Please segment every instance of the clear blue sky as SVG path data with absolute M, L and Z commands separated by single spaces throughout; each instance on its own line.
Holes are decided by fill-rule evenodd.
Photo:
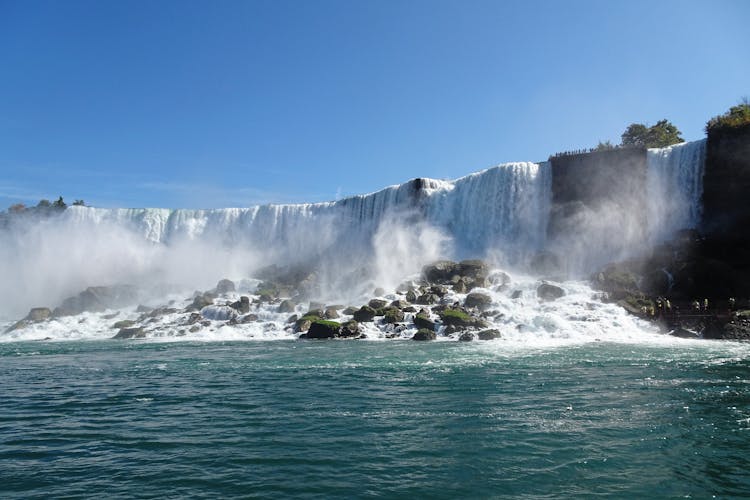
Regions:
M 412 1 L 371 0 L 175 1 L 0 1 L 0 209 L 16 202 L 36 203 L 40 198 L 81 198 L 96 206 L 222 207 L 271 202 L 321 201 L 372 191 L 416 177 L 454 178 L 501 162 L 543 160 L 556 151 L 594 146 L 600 139 L 616 141 L 628 123 L 671 119 L 689 140 L 702 138 L 704 122 L 750 94 L 750 2 L 746 1 Z

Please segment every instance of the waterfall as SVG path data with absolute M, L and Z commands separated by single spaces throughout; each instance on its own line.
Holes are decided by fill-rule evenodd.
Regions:
M 703 188 L 703 180 L 706 140 L 700 140 L 680 144 L 664 148 L 652 149 L 647 150 L 647 185 L 649 216 L 649 234 L 651 243 L 656 244 L 669 239 L 680 229 L 697 228 L 701 221 L 702 211 L 701 199 Z

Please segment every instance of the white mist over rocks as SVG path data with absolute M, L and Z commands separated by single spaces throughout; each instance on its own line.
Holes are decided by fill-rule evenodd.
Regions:
M 33 306 L 54 306 L 90 286 L 128 284 L 150 290 L 206 290 L 222 278 L 241 280 L 268 266 L 304 265 L 316 267 L 320 281 L 317 300 L 352 300 L 370 295 L 376 286 L 390 291 L 429 262 L 442 258 L 484 258 L 497 267 L 524 275 L 535 271 L 526 267 L 531 257 L 548 248 L 547 229 L 550 214 L 552 173 L 550 163 L 507 163 L 451 181 L 417 179 L 368 194 L 325 203 L 263 206 L 209 210 L 67 208 L 63 213 L 31 224 L 12 224 L 2 230 L 0 250 L 0 317 L 9 321 L 23 316 Z M 704 141 L 648 151 L 648 181 L 650 212 L 665 215 L 648 221 L 647 240 L 663 239 L 676 229 L 695 226 L 699 220 Z M 584 239 L 563 258 L 579 263 L 575 277 L 585 277 L 603 257 L 619 258 L 645 244 L 642 238 L 633 238 L 629 248 L 592 246 Z M 626 231 L 644 235 L 643 228 L 627 228 L 615 214 L 592 217 L 588 229 L 616 237 Z M 585 285 L 577 284 L 574 289 L 579 294 Z

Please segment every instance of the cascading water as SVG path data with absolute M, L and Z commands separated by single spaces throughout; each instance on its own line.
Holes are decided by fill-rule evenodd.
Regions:
M 669 239 L 680 229 L 697 228 L 700 224 L 702 212 L 701 195 L 702 197 L 706 140 L 700 140 L 647 151 L 647 184 L 649 215 L 649 235 L 651 244 L 657 244 Z

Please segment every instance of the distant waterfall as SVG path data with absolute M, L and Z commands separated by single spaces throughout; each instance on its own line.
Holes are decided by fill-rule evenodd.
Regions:
M 658 149 L 649 149 L 647 153 L 647 163 L 648 167 L 647 182 L 649 213 L 649 232 L 651 243 L 657 243 L 670 239 L 677 230 L 688 228 L 696 228 L 700 224 L 702 213 L 701 197 L 703 190 L 703 181 L 706 140 L 700 140 Z
M 298 256 L 311 255 L 345 244 L 350 248 L 357 242 L 366 243 L 384 219 L 400 216 L 417 217 L 443 231 L 453 239 L 456 249 L 476 255 L 490 250 L 499 251 L 513 259 L 524 252 L 539 250 L 544 246 L 550 199 L 550 168 L 548 163 L 521 162 L 504 164 L 452 181 L 417 179 L 370 194 L 350 197 L 333 202 L 306 204 L 274 205 L 209 210 L 165 209 L 104 209 L 84 207 L 70 207 L 64 215 L 76 224 L 87 226 L 107 223 L 128 228 L 150 242 L 167 244 L 192 240 L 212 240 L 231 245 L 242 244 L 283 248 L 284 252 Z

